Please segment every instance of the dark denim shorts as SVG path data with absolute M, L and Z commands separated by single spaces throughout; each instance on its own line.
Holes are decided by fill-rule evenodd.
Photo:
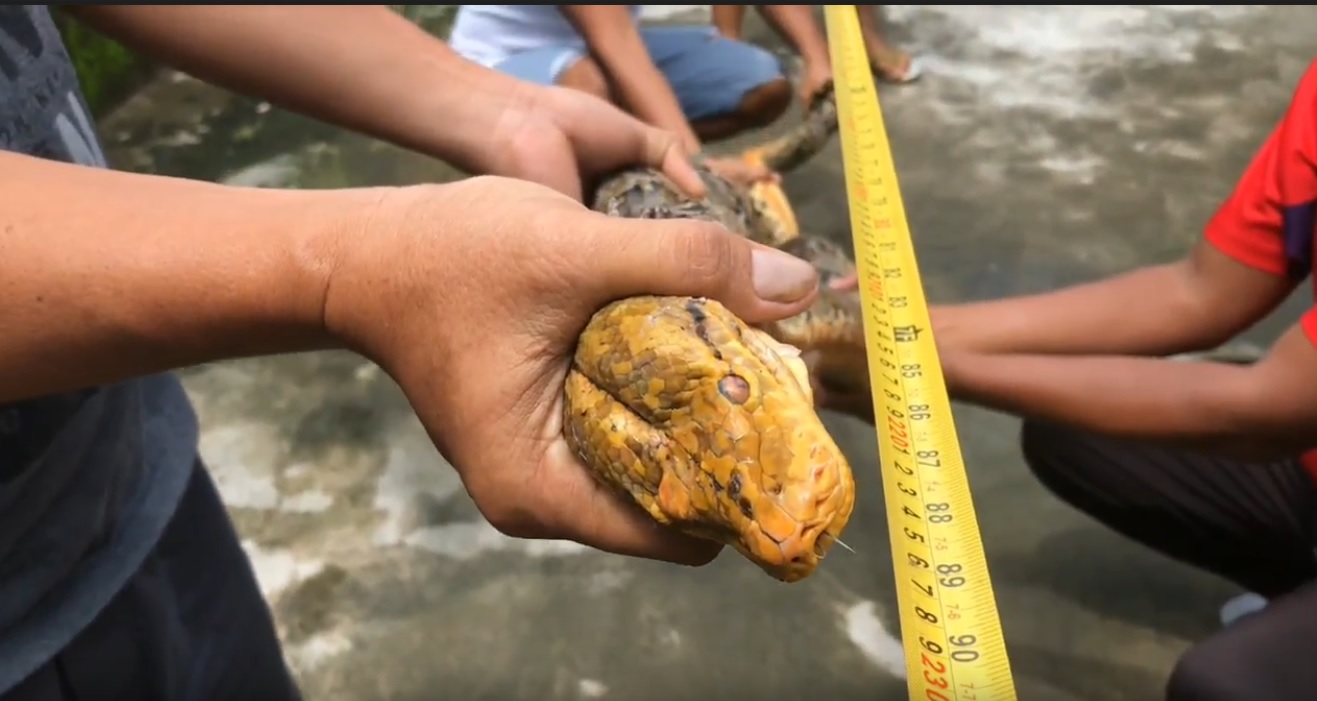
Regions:
M 140 569 L 100 615 L 60 653 L 15 688 L 0 696 L 0 701 L 296 701 L 301 698 L 283 657 L 272 616 L 221 499 L 206 469 L 198 461 L 185 494 L 162 539 Z

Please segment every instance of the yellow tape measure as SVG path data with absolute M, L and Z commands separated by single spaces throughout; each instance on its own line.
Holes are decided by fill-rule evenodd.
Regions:
M 911 700 L 922 701 L 1015 701 L 1016 692 L 954 421 L 931 328 L 929 314 L 883 120 L 855 6 L 826 6 L 827 31 L 835 82 L 851 221 L 861 284 L 860 291 L 904 647 Z

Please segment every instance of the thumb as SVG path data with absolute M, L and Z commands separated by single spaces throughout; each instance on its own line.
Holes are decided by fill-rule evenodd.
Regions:
M 592 238 L 595 255 L 589 257 L 589 277 L 597 287 L 599 303 L 644 294 L 704 297 L 716 298 L 749 324 L 779 319 L 803 312 L 817 296 L 818 276 L 812 264 L 784 252 L 737 237 L 719 224 L 689 219 L 649 220 L 602 217 Z
M 646 126 L 644 133 L 644 152 L 646 165 L 657 168 L 688 196 L 697 200 L 705 197 L 707 193 L 706 187 L 674 134 L 668 131 Z
M 846 292 L 858 290 L 859 286 L 858 272 L 853 272 L 846 276 L 834 279 L 829 283 L 829 287 L 834 290 L 839 291 Z

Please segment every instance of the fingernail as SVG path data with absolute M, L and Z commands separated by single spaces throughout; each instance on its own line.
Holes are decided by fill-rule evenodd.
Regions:
M 780 251 L 764 248 L 756 248 L 752 251 L 753 283 L 757 295 L 763 300 L 789 304 L 805 297 L 817 287 L 817 275 L 813 266 L 808 262 Z

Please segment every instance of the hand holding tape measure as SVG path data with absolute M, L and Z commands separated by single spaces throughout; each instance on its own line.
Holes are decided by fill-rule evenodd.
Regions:
M 850 213 L 859 274 L 865 333 L 910 695 L 912 701 L 1014 701 L 1017 697 L 964 465 L 888 140 L 855 7 L 828 5 L 825 14 L 838 108 Z

